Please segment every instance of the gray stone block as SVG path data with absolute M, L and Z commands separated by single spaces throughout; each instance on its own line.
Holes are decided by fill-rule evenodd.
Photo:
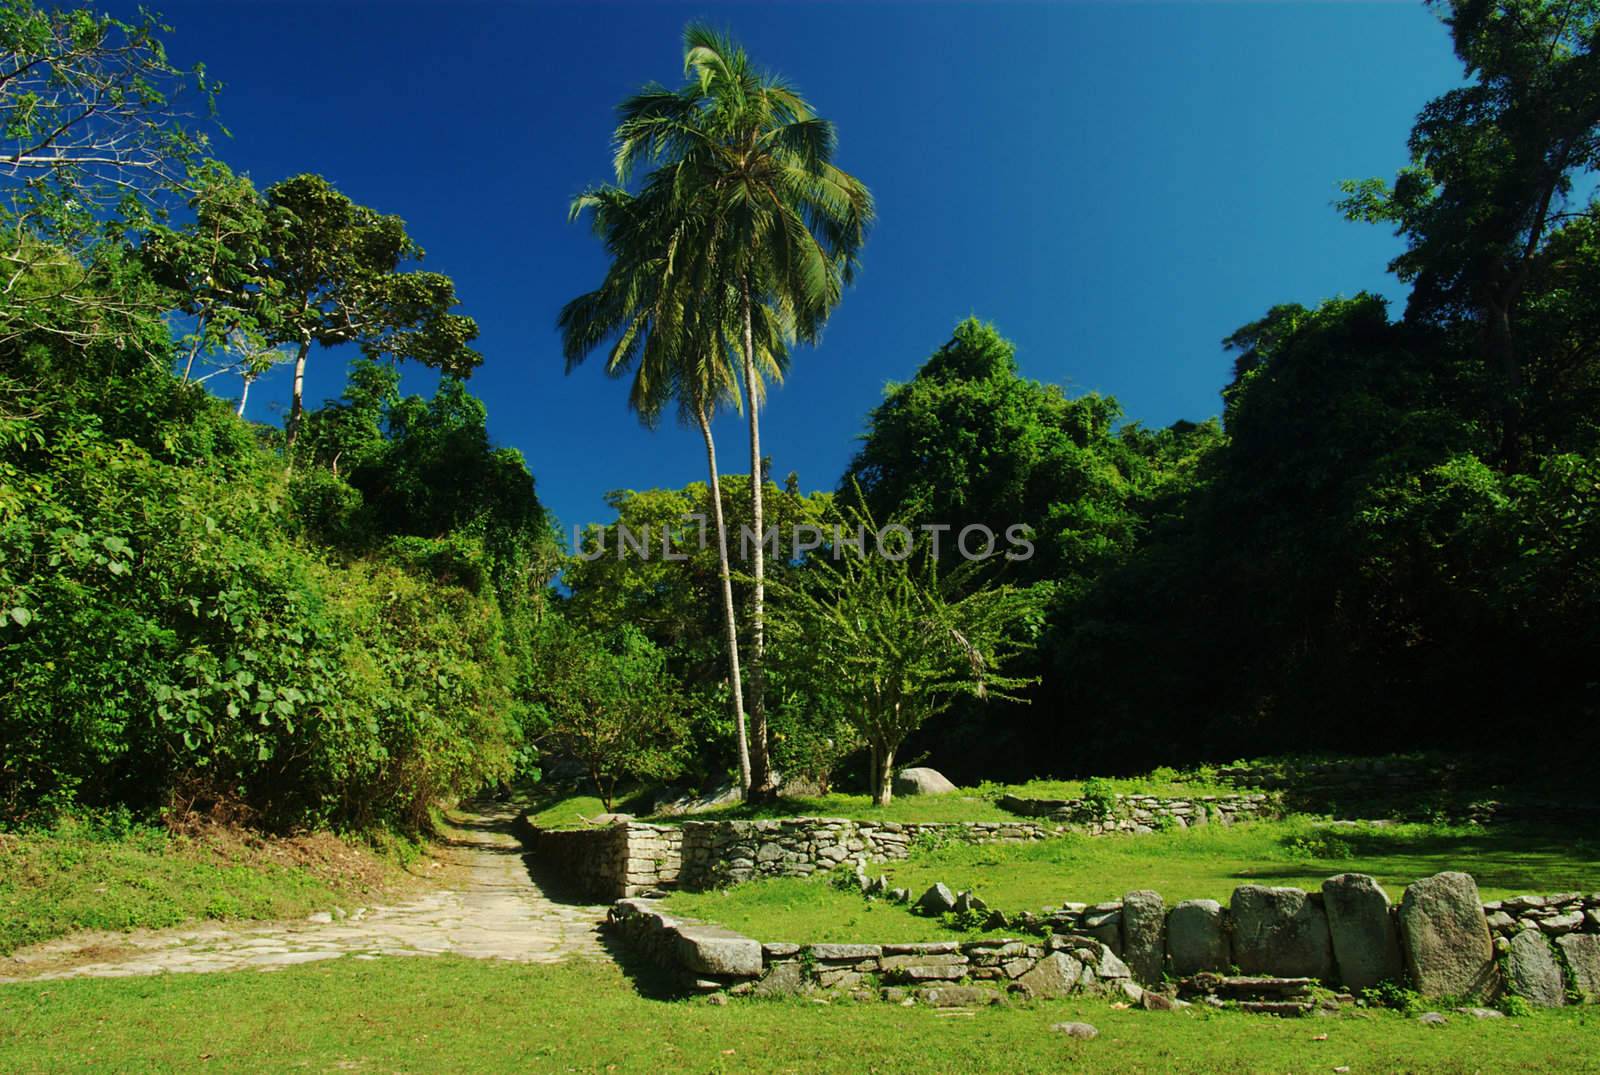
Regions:
M 1400 904 L 1399 919 L 1402 949 L 1413 986 L 1424 995 L 1489 999 L 1499 990 L 1499 976 L 1494 961 L 1494 950 L 1474 879 L 1463 872 L 1444 872 L 1414 883 L 1406 889 Z
M 1222 905 L 1215 900 L 1187 900 L 1179 903 L 1167 917 L 1167 942 L 1172 974 L 1185 976 L 1204 971 L 1225 972 L 1231 963 L 1230 947 Z
M 1326 913 L 1301 889 L 1250 885 L 1237 888 L 1229 901 L 1233 925 L 1233 959 L 1243 974 L 1289 977 L 1310 977 L 1331 981 L 1334 976 L 1333 954 Z
M 1323 901 L 1340 980 L 1347 989 L 1354 991 L 1373 987 L 1382 981 L 1403 981 L 1404 965 L 1389 897 L 1373 877 L 1348 872 L 1326 880 L 1322 886 Z

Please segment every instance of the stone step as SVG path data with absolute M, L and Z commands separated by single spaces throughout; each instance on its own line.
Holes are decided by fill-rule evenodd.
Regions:
M 1283 978 L 1267 976 L 1226 976 L 1209 973 L 1202 973 L 1180 980 L 1179 985 L 1180 994 L 1214 995 L 1231 1000 L 1278 1000 L 1308 996 L 1313 988 L 1319 984 L 1315 978 Z
M 1238 1010 L 1251 1013 L 1273 1015 L 1284 1017 L 1301 1017 L 1310 1013 L 1314 1006 L 1308 1001 L 1277 1001 L 1243 1000 L 1237 1003 Z

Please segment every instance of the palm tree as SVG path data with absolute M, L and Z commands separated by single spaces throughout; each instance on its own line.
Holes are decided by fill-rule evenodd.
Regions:
M 786 81 L 755 69 L 747 54 L 726 36 L 694 23 L 684 32 L 686 85 L 675 91 L 653 84 L 623 104 L 615 138 L 617 182 L 625 184 L 641 163 L 655 162 L 663 190 L 687 213 L 705 221 L 696 238 L 718 248 L 706 262 L 735 297 L 740 321 L 742 376 L 748 396 L 752 521 L 755 533 L 749 679 L 754 793 L 760 798 L 773 794 L 764 704 L 765 596 L 763 489 L 765 477 L 760 445 L 759 414 L 763 383 L 757 355 L 757 311 L 764 306 L 780 312 L 798 340 L 814 343 L 846 284 L 852 280 L 874 208 L 865 184 L 832 164 L 836 133 Z
M 714 270 L 715 245 L 700 240 L 704 219 L 682 209 L 655 180 L 637 197 L 617 187 L 599 187 L 581 194 L 572 204 L 572 217 L 587 216 L 613 259 L 602 286 L 567 303 L 559 316 L 568 373 L 605 341 L 614 337 L 605 368 L 612 377 L 634 372 L 628 403 L 648 428 L 655 425 L 668 403 L 676 401 L 680 419 L 693 422 L 701 432 L 706 448 L 710 497 L 717 538 L 724 625 L 742 788 L 748 794 L 752 776 L 725 519 L 712 425 L 716 407 L 725 403 L 738 407 L 741 397 L 733 360 L 736 303 Z M 787 360 L 787 330 L 775 311 L 765 306 L 752 319 L 760 328 L 759 362 L 765 376 L 780 378 Z

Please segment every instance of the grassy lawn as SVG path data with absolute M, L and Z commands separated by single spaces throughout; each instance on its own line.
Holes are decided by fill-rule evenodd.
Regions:
M 902 906 L 879 900 L 869 901 L 857 892 L 836 888 L 823 879 L 773 878 L 708 892 L 674 892 L 665 902 L 672 911 L 682 915 L 712 921 L 761 940 L 812 943 L 869 941 L 885 943 L 954 939 L 963 935 L 943 926 L 938 920 L 909 914 Z M 982 935 L 980 931 L 967 934 L 974 937 Z
M 1129 837 L 1070 836 L 1027 844 L 979 845 L 953 844 L 874 868 L 917 895 L 938 880 L 957 890 L 970 888 L 991 905 L 1011 912 L 1118 898 L 1133 888 L 1154 888 L 1170 903 L 1189 898 L 1214 898 L 1226 903 L 1235 886 L 1249 882 L 1317 889 L 1326 877 L 1343 872 L 1372 873 L 1397 900 L 1405 884 L 1445 869 L 1462 869 L 1474 875 L 1486 900 L 1526 892 L 1600 891 L 1600 839 L 1555 830 L 1412 824 L 1377 827 L 1342 827 L 1306 818 Z M 912 915 L 900 905 L 869 901 L 820 879 L 774 878 L 703 893 L 673 893 L 668 904 L 680 913 L 717 922 L 764 941 L 822 942 L 950 939 L 957 935 L 936 921 Z
M 228 829 L 213 829 L 191 836 L 178 836 L 153 826 L 114 826 L 67 819 L 51 830 L 0 835 L 0 956 L 23 946 L 82 929 L 118 930 L 167 927 L 198 919 L 263 919 L 300 917 L 314 910 L 365 903 L 406 881 L 396 856 L 376 853 L 327 834 L 267 840 Z
M 1018 817 L 995 804 L 1003 793 L 1038 799 L 1070 799 L 1082 796 L 1085 782 L 1039 779 L 1022 784 L 1010 785 L 987 784 L 979 788 L 965 788 L 942 795 L 897 797 L 884 807 L 874 807 L 867 795 L 837 793 L 818 797 L 785 798 L 769 804 L 752 805 L 736 804 L 691 815 L 652 817 L 648 813 L 658 792 L 642 791 L 614 803 L 616 810 L 637 815 L 641 820 L 671 824 L 689 820 L 747 819 L 816 816 L 899 822 L 1015 821 Z M 607 812 L 599 797 L 588 795 L 538 795 L 536 791 L 529 813 L 530 822 L 543 828 L 582 827 L 585 819 Z M 1183 796 L 1233 793 L 1231 789 L 1197 777 L 1185 779 L 1169 770 L 1159 770 L 1148 776 L 1102 780 L 1114 793 Z
M 1269 1072 L 1477 1071 L 1490 1056 L 1494 1070 L 1600 1071 L 1600 1056 L 1579 1044 L 1600 1031 L 1600 1010 L 1571 1009 L 1524 1018 L 1478 1022 L 1457 1016 L 1436 1029 L 1388 1012 L 1358 1012 L 1320 1020 L 1283 1020 L 1196 1008 L 1175 1014 L 1113 1009 L 1105 999 L 1087 997 L 952 1013 L 873 1002 L 737 999 L 722 1008 L 697 1000 L 652 1000 L 610 964 L 523 965 L 442 957 L 330 962 L 275 971 L 0 986 L 0 1069 L 18 1073 L 94 1069 L 262 1071 L 293 1068 L 428 1071 L 952 1072 Z M 1101 1030 L 1098 1039 L 1080 1042 L 1048 1030 L 1052 1022 L 1089 1021 Z
M 1114 899 L 1134 888 L 1157 889 L 1170 903 L 1189 898 L 1212 898 L 1225 901 L 1238 884 L 1259 883 L 1316 889 L 1325 878 L 1345 871 L 1373 874 L 1397 899 L 1405 884 L 1443 870 L 1463 870 L 1474 875 L 1486 900 L 1525 892 L 1600 891 L 1600 834 L 1506 825 L 1480 827 L 1421 824 L 1349 827 L 1298 817 L 1279 821 L 1214 826 L 1135 837 L 1094 838 L 1074 836 L 1022 845 L 952 845 L 884 867 L 894 883 L 917 892 L 940 879 L 954 889 L 971 888 L 991 905 L 1008 910 L 1033 910 L 1070 901 L 1093 902 Z

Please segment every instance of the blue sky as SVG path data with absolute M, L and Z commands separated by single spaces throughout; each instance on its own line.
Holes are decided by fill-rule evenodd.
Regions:
M 1390 174 L 1405 161 L 1405 138 L 1418 107 L 1460 77 L 1445 30 L 1421 3 L 750 4 L 590 3 L 166 2 L 178 62 L 201 60 L 227 85 L 220 109 L 234 136 L 220 154 L 263 186 L 297 171 L 320 171 L 356 200 L 402 216 L 427 252 L 427 267 L 453 275 L 466 312 L 480 321 L 485 362 L 470 385 L 488 404 L 493 437 L 525 453 L 544 501 L 567 526 L 606 519 L 606 490 L 680 485 L 705 478 L 699 434 L 669 425 L 648 433 L 625 410 L 625 389 L 594 366 L 565 376 L 553 322 L 563 302 L 598 283 L 605 264 L 589 233 L 565 219 L 570 196 L 607 175 L 614 104 L 647 80 L 678 81 L 683 23 L 702 16 L 731 30 L 761 63 L 793 80 L 840 130 L 838 162 L 870 184 L 880 211 L 859 276 L 817 347 L 798 352 L 789 382 L 771 396 L 762 432 L 777 478 L 796 470 L 804 488 L 833 488 L 886 381 L 906 379 L 968 314 L 992 321 L 1015 343 L 1027 376 L 1119 397 L 1129 417 L 1153 425 L 1216 414 L 1230 363 L 1217 341 L 1276 302 L 1307 302 L 1366 289 L 1402 295 L 1383 267 L 1398 245 L 1385 231 L 1344 222 L 1331 207 L 1338 178 Z M 313 356 L 308 400 L 338 395 L 349 356 L 336 350 Z M 251 416 L 278 421 L 289 394 L 281 371 L 252 390 Z M 717 427 L 724 470 L 749 467 L 739 420 L 728 416 Z M 429 391 L 426 373 L 410 373 L 408 388 Z

